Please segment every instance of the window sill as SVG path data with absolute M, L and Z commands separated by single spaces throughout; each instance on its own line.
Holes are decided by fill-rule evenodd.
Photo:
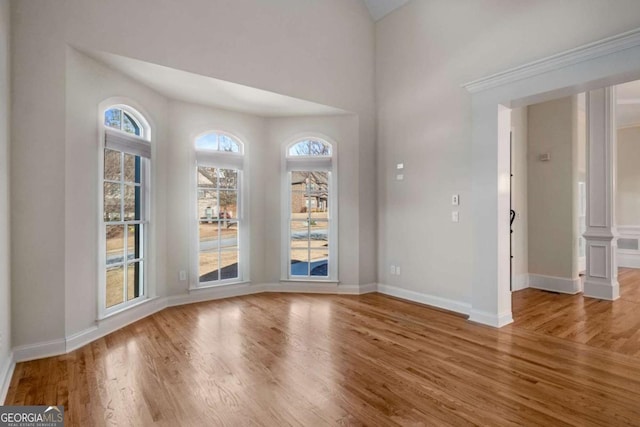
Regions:
M 252 283 L 249 281 L 244 281 L 240 280 L 238 281 L 231 281 L 222 283 L 205 285 L 195 287 L 191 287 L 189 288 L 189 292 L 196 292 L 202 290 L 212 289 L 217 288 L 222 288 L 227 286 L 238 285 L 248 285 Z
M 103 315 L 99 316 L 97 319 L 98 322 L 103 321 L 110 318 L 139 306 L 155 301 L 159 299 L 159 297 L 147 297 L 118 309 Z

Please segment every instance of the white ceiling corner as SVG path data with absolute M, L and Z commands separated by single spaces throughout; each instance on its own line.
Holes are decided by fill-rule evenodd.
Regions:
M 371 16 L 373 17 L 374 21 L 378 21 L 388 14 L 392 12 L 402 6 L 410 0 L 364 0 L 365 3 L 370 12 Z

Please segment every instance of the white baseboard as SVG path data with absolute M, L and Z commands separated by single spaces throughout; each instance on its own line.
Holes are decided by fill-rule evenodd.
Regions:
M 174 295 L 166 297 L 166 305 L 169 307 L 214 300 L 254 294 L 264 292 L 264 284 L 239 283 L 241 284 L 236 284 L 189 290 L 187 294 Z
M 529 288 L 529 276 L 528 272 L 523 274 L 515 275 L 512 278 L 512 291 L 517 291 Z
M 619 249 L 617 253 L 617 263 L 619 267 L 632 268 L 640 268 L 640 252 L 635 251 L 621 250 Z
M 585 280 L 584 286 L 584 290 L 583 294 L 585 297 L 598 298 L 596 299 L 608 300 L 612 301 L 618 299 L 620 295 L 619 284 L 616 282 L 613 286 L 607 281 L 601 281 L 592 277 L 592 281 Z
M 82 331 L 67 336 L 66 343 L 65 352 L 68 353 L 86 345 L 115 331 L 164 309 L 167 305 L 166 298 L 151 298 L 141 304 L 96 322 L 96 324 Z
M 14 359 L 13 352 L 11 352 L 8 356 L 4 363 L 0 367 L 0 405 L 4 405 L 6 400 L 7 395 L 15 367 L 16 363 Z
M 513 322 L 512 313 L 510 312 L 504 313 L 497 315 L 493 313 L 477 310 L 471 310 L 469 317 L 469 321 L 486 325 L 491 326 L 496 328 L 500 328 L 509 324 Z
M 184 294 L 153 298 L 119 313 L 98 321 L 89 328 L 69 335 L 63 339 L 16 347 L 13 350 L 13 356 L 12 363 L 22 362 L 69 353 L 128 325 L 169 307 L 266 292 L 324 293 L 335 294 L 352 294 L 356 295 L 377 291 L 377 284 L 351 285 L 346 285 L 334 283 L 318 283 L 310 288 L 309 283 L 282 282 L 267 284 L 255 284 L 245 283 L 190 290 Z
M 377 284 L 377 292 L 387 295 L 411 301 L 420 303 L 450 311 L 466 315 L 470 313 L 471 309 L 471 305 L 467 303 L 431 295 L 405 289 L 389 285 L 381 284 Z
M 566 278 L 534 274 L 529 274 L 529 287 L 537 289 L 561 293 L 574 294 L 582 292 L 582 281 L 580 277 L 576 278 Z
M 45 358 L 55 356 L 66 353 L 66 339 L 59 339 L 45 342 L 19 346 L 13 348 L 14 359 L 16 363 Z

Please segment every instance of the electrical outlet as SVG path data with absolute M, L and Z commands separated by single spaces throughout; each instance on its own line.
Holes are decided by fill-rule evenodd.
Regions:
M 457 211 L 452 211 L 451 216 L 451 220 L 456 223 L 459 222 L 459 212 Z
M 459 196 L 458 194 L 454 194 L 453 196 L 452 194 L 452 199 L 451 199 L 453 207 L 454 206 L 458 206 L 459 204 Z
M 402 174 L 397 174 L 396 176 L 396 180 L 400 181 L 404 180 L 404 175 Z
M 396 273 L 396 267 L 393 265 L 391 265 L 390 268 L 390 273 L 391 275 L 395 275 Z
M 182 281 L 186 281 L 187 279 L 187 275 L 185 270 L 181 270 L 179 273 L 179 280 Z
M 400 266 L 396 266 L 396 275 L 400 275 Z

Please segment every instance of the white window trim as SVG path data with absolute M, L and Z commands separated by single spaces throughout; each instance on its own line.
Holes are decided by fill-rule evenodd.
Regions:
M 282 241 L 281 248 L 281 282 L 324 283 L 339 283 L 338 274 L 339 269 L 338 240 L 338 161 L 337 157 L 338 146 L 335 141 L 326 136 L 317 134 L 303 134 L 291 139 L 284 144 L 284 153 L 282 157 L 281 188 L 281 237 Z M 330 172 L 329 187 L 329 216 L 330 220 L 329 235 L 329 261 L 328 276 L 294 276 L 290 274 L 290 243 L 291 239 L 290 228 L 291 200 L 290 182 L 291 178 L 291 171 L 312 171 L 315 170 L 324 170 Z M 304 139 L 319 139 L 331 145 L 331 156 L 289 156 L 289 148 Z
M 99 119 L 98 164 L 98 222 L 98 302 L 97 319 L 102 320 L 127 310 L 142 303 L 154 295 L 154 290 L 150 284 L 149 278 L 151 253 L 150 241 L 151 227 L 151 185 L 151 155 L 149 151 L 149 161 L 142 163 L 141 183 L 142 195 L 141 220 L 134 223 L 141 222 L 145 224 L 143 231 L 143 261 L 142 265 L 143 273 L 143 291 L 139 297 L 107 308 L 106 303 L 106 237 L 104 231 L 107 225 L 104 220 L 104 154 L 108 133 L 118 138 L 123 145 L 130 144 L 140 143 L 144 151 L 151 147 L 151 127 L 142 113 L 128 104 L 136 104 L 123 98 L 117 98 L 116 102 L 104 101 L 99 105 Z M 119 108 L 131 115 L 141 127 L 142 137 L 104 125 L 104 116 L 106 111 L 113 108 Z M 115 150 L 129 152 L 130 150 L 111 147 Z M 134 148 L 131 154 L 137 154 Z
M 240 148 L 240 153 L 236 153 L 195 148 L 195 138 L 192 139 L 192 149 L 193 153 L 190 170 L 190 238 L 190 270 L 189 291 L 203 289 L 221 287 L 249 282 L 250 272 L 250 257 L 248 209 L 249 192 L 246 183 L 246 163 L 245 159 L 246 145 L 241 139 L 229 132 L 213 130 L 197 134 L 198 136 L 208 133 L 217 133 L 225 135 L 237 142 Z M 198 197 L 197 190 L 197 166 L 238 169 L 238 184 L 237 188 L 238 194 L 237 218 L 238 222 L 238 277 L 229 279 L 200 283 L 199 278 L 199 220 L 197 210 Z

